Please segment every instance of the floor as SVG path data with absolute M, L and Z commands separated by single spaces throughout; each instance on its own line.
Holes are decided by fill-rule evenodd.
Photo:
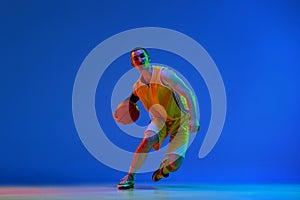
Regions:
M 15 186 L 0 186 L 0 199 L 11 200 L 20 199 L 22 200 L 26 199 L 31 200 L 53 200 L 51 199 L 60 200 L 78 200 L 87 199 L 91 200 L 120 199 L 163 199 L 161 200 L 170 199 L 177 199 L 220 200 L 251 200 L 256 199 L 263 200 L 267 199 L 274 200 L 300 200 L 300 185 L 292 184 L 290 185 L 284 184 L 234 185 L 197 185 L 193 184 L 171 185 L 152 185 L 147 183 L 145 184 L 140 184 L 131 190 L 118 190 L 115 185 L 111 184 L 104 185 L 82 186 L 42 186 L 38 187 L 22 186 L 17 187 Z

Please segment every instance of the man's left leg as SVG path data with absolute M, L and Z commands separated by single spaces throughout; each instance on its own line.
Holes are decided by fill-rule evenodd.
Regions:
M 158 170 L 157 170 L 153 173 L 152 180 L 156 182 L 162 178 L 167 177 L 169 176 L 169 172 L 173 172 L 177 171 L 180 167 L 184 159 L 186 151 L 188 147 L 189 135 L 189 131 L 188 127 L 189 121 L 184 118 L 181 120 L 179 120 L 172 124 L 172 125 L 169 130 L 170 136 L 170 142 L 168 146 L 168 151 L 166 155 L 169 158 L 165 158 L 162 162 Z

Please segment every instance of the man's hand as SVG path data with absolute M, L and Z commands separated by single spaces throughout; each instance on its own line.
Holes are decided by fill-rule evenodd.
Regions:
M 191 133 L 195 133 L 199 131 L 200 130 L 200 126 L 198 120 L 191 120 L 189 124 L 189 132 Z

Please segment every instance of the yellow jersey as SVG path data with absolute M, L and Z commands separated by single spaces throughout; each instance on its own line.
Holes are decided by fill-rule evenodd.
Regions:
M 160 72 L 166 67 L 157 66 L 153 66 L 152 70 L 152 75 L 150 83 L 148 84 L 142 82 L 141 77 L 136 81 L 133 87 L 133 91 L 134 95 L 138 96 L 144 107 L 153 117 L 158 118 L 163 118 L 167 120 L 174 120 L 178 119 L 184 115 L 189 112 L 186 99 L 181 95 L 180 95 L 167 86 L 163 84 L 160 78 Z

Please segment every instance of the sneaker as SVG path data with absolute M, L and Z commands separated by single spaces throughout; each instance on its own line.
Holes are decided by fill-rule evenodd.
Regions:
M 134 179 L 132 175 L 131 174 L 127 174 L 124 178 L 123 177 L 118 185 L 118 189 L 130 189 L 134 187 Z
M 167 164 L 168 159 L 164 159 L 161 164 L 158 170 L 155 171 L 152 176 L 152 180 L 155 182 L 159 181 L 160 179 L 169 177 L 169 173 L 165 174 L 163 172 L 163 166 L 164 168 Z

